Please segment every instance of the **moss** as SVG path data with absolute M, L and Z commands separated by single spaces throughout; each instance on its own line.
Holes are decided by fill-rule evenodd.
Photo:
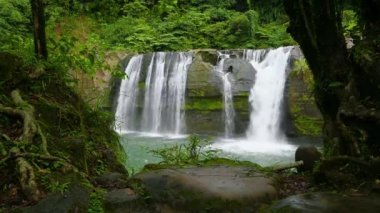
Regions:
M 234 99 L 234 108 L 236 111 L 240 111 L 249 112 L 250 110 L 250 103 L 248 101 L 248 97 L 246 96 L 235 96 Z
M 181 165 L 163 164 L 146 164 L 141 172 L 145 172 L 164 169 L 182 168 L 192 166 L 196 166 L 205 167 L 222 165 L 225 166 L 233 166 L 237 167 L 242 166 L 252 168 L 253 171 L 257 171 L 262 172 L 269 174 L 270 174 L 274 171 L 269 167 L 263 167 L 255 163 L 248 161 L 241 161 L 224 158 L 214 157 L 216 158 L 211 158 L 204 160 L 198 161 L 193 165 L 189 164 L 185 166 Z
M 218 110 L 222 110 L 223 108 L 223 104 L 221 99 L 219 98 L 192 98 L 188 99 L 185 106 L 185 110 L 196 110 L 203 111 Z
M 138 89 L 141 90 L 145 89 L 145 82 L 139 82 L 138 85 Z
M 240 92 L 237 96 L 242 97 L 249 97 L 250 93 L 249 91 L 244 91 Z
M 216 65 L 217 63 L 218 56 L 216 51 L 211 50 L 209 51 L 199 51 L 198 54 L 200 54 L 202 58 L 203 61 L 209 63 L 213 65 Z
M 289 93 L 290 99 L 290 111 L 293 121 L 294 126 L 299 134 L 311 136 L 318 136 L 322 135 L 322 129 L 323 121 L 321 117 L 317 115 L 314 111 L 318 111 L 315 103 L 313 91 L 314 89 L 314 82 L 313 78 L 312 73 L 305 59 L 302 58 L 295 61 L 293 70 L 290 74 L 290 80 L 295 82 L 291 84 Z
M 303 113 L 302 112 L 299 105 L 297 103 L 293 103 L 291 110 L 292 115 L 294 124 L 299 133 L 303 135 L 316 136 L 320 136 L 322 133 L 323 120 L 310 116 L 307 115 Z
M 189 89 L 187 92 L 189 97 L 204 97 L 206 95 L 206 91 L 202 89 Z
M 207 111 L 222 110 L 224 109 L 223 98 L 221 97 L 206 97 L 204 98 L 188 98 L 188 99 L 185 106 L 185 110 L 190 110 Z M 249 105 L 248 100 L 246 97 L 242 96 L 237 96 L 235 97 L 234 98 L 234 109 L 237 111 L 249 111 Z
M 271 170 L 264 167 L 263 167 L 258 164 L 248 161 L 242 161 L 234 160 L 226 158 L 213 158 L 202 162 L 202 166 L 210 166 L 217 165 L 236 166 L 244 166 L 253 168 L 257 170 L 258 171 L 269 171 Z

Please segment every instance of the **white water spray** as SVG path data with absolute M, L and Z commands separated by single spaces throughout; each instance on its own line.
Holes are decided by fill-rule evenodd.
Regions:
M 192 60 L 192 53 L 173 53 L 157 52 L 152 55 L 147 70 L 141 70 L 143 55 L 134 56 L 127 65 L 126 72 L 129 78 L 123 81 L 120 87 L 120 91 L 116 113 L 117 125 L 115 128 L 122 133 L 127 132 L 142 132 L 146 135 L 172 135 L 176 136 L 184 132 L 185 126 L 183 122 L 184 118 L 184 112 L 183 108 L 185 101 L 185 92 L 186 88 L 187 72 Z M 144 96 L 141 100 L 137 97 L 139 93 L 139 89 L 141 83 L 145 83 L 145 89 Z M 146 75 L 145 81 L 139 82 L 140 76 L 144 71 Z M 143 105 L 139 107 L 138 103 L 143 101 Z
M 280 142 L 285 140 L 282 132 L 280 129 L 281 107 L 283 99 L 286 77 L 286 70 L 288 63 L 290 52 L 293 47 L 282 47 L 270 51 L 264 56 L 265 52 L 261 50 L 253 51 L 247 51 L 247 58 L 250 62 L 257 72 L 256 77 L 256 81 L 250 92 L 249 100 L 251 105 L 250 123 L 246 133 L 248 140 L 258 143 L 275 142 Z
M 126 78 L 122 80 L 119 92 L 118 101 L 117 107 L 115 115 L 115 129 L 120 132 L 132 130 L 136 127 L 134 121 L 136 118 L 136 101 L 138 94 L 138 87 L 137 87 L 140 75 L 143 56 L 141 55 L 136 55 L 131 58 L 129 63 L 125 70 Z
M 145 97 L 143 112 L 142 126 L 142 130 L 147 132 L 158 133 L 161 122 L 162 97 L 165 80 L 165 53 L 161 52 L 153 53 L 152 59 L 150 65 L 148 69 L 147 77 L 145 83 Z
M 283 47 L 273 50 L 246 50 L 243 55 L 244 59 L 249 61 L 256 70 L 256 75 L 255 82 L 250 91 L 249 101 L 251 105 L 250 122 L 246 132 L 246 138 L 224 139 L 211 145 L 212 148 L 221 149 L 228 153 L 229 152 L 236 153 L 242 156 L 247 155 L 261 156 L 263 158 L 271 158 L 268 156 L 280 156 L 291 153 L 295 150 L 295 146 L 287 144 L 283 133 L 280 128 L 281 107 L 283 99 L 286 77 L 286 71 L 290 54 L 292 47 Z

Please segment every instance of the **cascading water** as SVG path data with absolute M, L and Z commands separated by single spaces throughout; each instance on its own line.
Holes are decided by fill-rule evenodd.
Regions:
M 180 135 L 184 129 L 183 119 L 184 115 L 182 108 L 185 102 L 185 96 L 187 73 L 189 67 L 192 61 L 192 53 L 171 53 L 157 52 L 152 55 L 147 70 L 142 70 L 143 55 L 133 57 L 128 64 L 125 72 L 129 78 L 122 81 L 120 88 L 116 113 L 116 124 L 115 128 L 122 133 L 136 131 L 152 134 L 167 135 Z M 140 83 L 145 83 L 145 90 L 143 100 L 143 105 L 139 106 L 138 102 L 139 98 L 139 87 L 140 73 L 146 73 L 146 79 Z
M 293 47 L 281 47 L 281 48 L 270 50 L 244 50 L 243 59 L 248 60 L 256 71 L 256 75 L 255 82 L 250 91 L 249 101 L 251 105 L 250 122 L 246 131 L 246 137 L 226 140 L 222 140 L 211 145 L 212 148 L 222 149 L 226 152 L 241 154 L 248 153 L 262 159 L 262 155 L 281 156 L 294 151 L 294 146 L 287 144 L 284 136 L 280 128 L 281 107 L 283 99 L 286 77 L 286 69 L 288 64 L 290 53 Z M 266 157 L 270 162 L 272 157 Z
M 223 92 L 224 112 L 225 128 L 224 135 L 225 133 L 225 138 L 231 138 L 233 134 L 234 130 L 234 124 L 235 112 L 233 104 L 233 99 L 232 88 L 231 83 L 228 77 L 230 73 L 227 71 L 223 70 L 224 68 L 224 62 L 227 58 L 231 57 L 227 54 L 223 54 L 219 53 L 218 62 L 218 63 L 215 68 L 216 73 L 219 75 L 222 80 L 223 84 Z
M 142 125 L 141 131 L 158 133 L 161 122 L 162 96 L 165 80 L 165 53 L 161 52 L 158 53 L 154 53 L 151 60 L 148 71 L 145 83 L 145 98 L 143 110 Z
M 130 130 L 135 128 L 134 123 L 135 125 L 136 113 L 136 100 L 139 91 L 137 86 L 139 81 L 143 56 L 144 55 L 136 55 L 131 58 L 129 63 L 125 70 L 125 72 L 128 78 L 123 80 L 122 80 L 119 92 L 117 110 L 116 108 L 115 118 L 116 122 L 115 125 L 115 129 L 121 132 Z
M 198 130 L 204 127 L 208 132 L 210 127 L 215 129 L 215 134 L 220 129 L 218 125 L 212 126 L 216 122 L 220 122 L 219 111 L 195 114 L 203 110 L 203 100 L 218 94 L 218 89 L 222 90 L 224 109 L 224 137 L 216 140 L 209 146 L 213 149 L 222 149 L 220 156 L 252 161 L 264 166 L 271 165 L 277 162 L 291 162 L 294 158 L 295 145 L 288 143 L 280 127 L 280 120 L 286 77 L 286 71 L 292 46 L 268 50 L 244 50 L 243 58 L 239 58 L 240 52 L 231 50 L 232 54 L 219 54 L 218 61 L 211 74 L 206 61 L 202 60 L 194 62 L 194 72 L 190 75 L 188 88 L 190 92 L 199 88 L 203 89 L 205 84 L 209 84 L 206 88 L 212 88 L 205 94 L 196 94 L 189 93 L 190 107 L 194 103 L 199 104 L 200 110 L 196 109 L 190 112 L 194 117 L 188 117 L 189 126 L 200 123 Z M 185 143 L 185 139 L 177 139 L 180 134 L 185 134 L 184 109 L 187 74 L 193 57 L 192 53 L 170 53 L 159 52 L 148 55 L 139 55 L 132 57 L 125 71 L 129 77 L 121 82 L 116 113 L 117 124 L 116 128 L 122 132 L 138 132 L 129 136 L 122 144 L 132 158 L 139 162 L 157 162 L 144 153 L 146 149 L 140 147 L 160 148 L 166 145 L 176 143 Z M 246 127 L 246 136 L 239 139 L 235 133 L 235 112 L 233 102 L 233 91 L 239 95 L 243 92 L 250 91 L 249 101 L 250 105 L 250 113 L 242 109 L 237 110 L 237 127 L 242 127 L 250 119 Z M 176 139 L 165 137 L 150 139 L 150 136 L 175 136 Z M 228 72 L 227 65 L 233 67 L 233 73 Z M 241 101 L 245 97 L 241 95 L 237 100 Z M 196 59 L 201 58 L 195 54 Z M 214 73 L 220 78 L 215 78 Z
M 251 50 L 247 50 L 246 59 L 250 61 L 250 62 L 257 72 L 256 77 L 256 82 L 250 92 L 249 101 L 251 105 L 250 123 L 246 133 L 248 140 L 261 143 L 270 142 L 279 142 L 284 140 L 284 136 L 280 129 L 281 108 L 286 80 L 286 70 L 290 53 L 292 47 L 282 47 L 277 49 L 266 52 L 262 50 L 253 51 Z

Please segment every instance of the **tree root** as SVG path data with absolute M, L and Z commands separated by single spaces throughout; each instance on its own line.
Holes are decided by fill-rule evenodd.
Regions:
M 81 172 L 74 166 L 65 159 L 53 156 L 48 151 L 47 140 L 35 118 L 35 111 L 34 107 L 22 99 L 19 90 L 15 90 L 11 92 L 12 100 L 16 107 L 17 108 L 6 107 L 0 104 L 0 113 L 4 113 L 9 115 L 21 117 L 23 121 L 23 131 L 21 137 L 13 141 L 16 146 L 15 146 L 8 151 L 8 155 L 4 158 L 0 160 L 0 166 L 6 163 L 10 160 L 14 160 L 17 166 L 17 170 L 19 174 L 19 181 L 24 194 L 26 195 L 29 200 L 37 201 L 41 194 L 38 189 L 34 169 L 32 165 L 28 160 L 33 159 L 37 159 L 49 161 L 56 161 L 62 164 L 66 168 L 70 169 L 76 173 L 80 174 L 84 178 L 89 178 L 85 173 Z M 41 154 L 25 152 L 26 150 L 21 151 L 17 146 L 17 144 L 23 143 L 24 144 L 33 144 L 33 140 L 37 134 L 41 141 Z M 1 134 L 5 139 L 11 141 L 11 140 L 8 136 Z
M 20 157 L 16 157 L 16 160 L 18 171 L 20 175 L 20 183 L 24 193 L 30 200 L 37 201 L 40 195 L 35 178 L 35 175 L 33 167 L 31 166 L 29 162 L 24 159 L 26 158 Z M 16 153 L 14 154 L 20 153 L 20 151 L 17 147 L 13 147 L 15 148 L 12 148 L 11 153 Z
M 273 171 L 278 172 L 289 169 L 294 168 L 296 168 L 303 165 L 304 164 L 302 160 L 300 161 L 298 161 L 291 163 L 278 165 L 273 167 L 273 169 L 272 167 Z

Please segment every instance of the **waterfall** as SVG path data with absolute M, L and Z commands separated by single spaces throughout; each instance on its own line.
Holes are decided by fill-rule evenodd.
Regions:
M 224 135 L 225 133 L 225 138 L 230 138 L 233 136 L 234 130 L 234 126 L 235 112 L 233 104 L 233 99 L 232 88 L 231 83 L 228 77 L 230 73 L 226 70 L 224 70 L 224 62 L 227 58 L 231 57 L 227 54 L 223 54 L 219 53 L 218 59 L 218 63 L 215 68 L 216 73 L 219 75 L 222 81 L 223 85 L 223 96 L 225 128 Z
M 165 53 L 160 52 L 158 53 L 154 53 L 152 56 L 151 62 L 149 66 L 147 75 L 145 83 L 145 98 L 143 110 L 142 127 L 142 131 L 157 133 L 159 129 L 161 122 L 162 97 L 165 80 Z
M 116 122 L 115 125 L 115 129 L 119 131 L 125 131 L 132 130 L 136 128 L 135 124 L 136 114 L 136 102 L 138 94 L 138 84 L 140 76 L 142 62 L 143 56 L 141 55 L 136 55 L 131 58 L 129 63 L 125 70 L 125 75 L 126 73 L 127 78 L 122 80 L 119 92 L 117 110 L 116 108 L 115 118 Z
M 183 122 L 184 118 L 184 112 L 183 108 L 185 101 L 186 82 L 188 69 L 192 61 L 192 53 L 173 53 L 157 52 L 149 56 L 144 54 L 144 57 L 149 57 L 149 66 L 145 69 L 143 69 L 142 61 L 143 55 L 134 56 L 127 65 L 126 72 L 128 79 L 123 80 L 121 84 L 116 113 L 117 129 L 123 132 L 137 131 L 146 133 L 180 135 L 184 130 L 185 126 Z M 145 94 L 141 99 L 144 104 L 138 105 L 139 95 Z M 144 91 L 139 93 L 140 84 L 144 84 Z M 140 77 L 140 73 L 144 73 L 146 77 L 140 82 Z
M 287 156 L 292 160 L 296 146 L 287 143 L 284 135 L 280 128 L 280 121 L 283 97 L 284 93 L 286 77 L 286 71 L 291 51 L 293 47 L 279 47 L 281 48 L 268 50 L 245 50 L 243 54 L 243 59 L 249 61 L 256 71 L 255 82 L 250 90 L 249 101 L 251 106 L 250 113 L 250 121 L 246 133 L 246 137 L 242 138 L 228 139 L 221 139 L 209 146 L 214 149 L 220 149 L 227 153 L 233 153 L 242 156 L 250 156 L 259 160 L 268 165 L 263 159 L 266 159 L 272 163 L 277 159 L 283 162 L 283 156 Z
M 286 71 L 290 54 L 292 47 L 280 47 L 280 48 L 268 51 L 262 50 L 247 50 L 244 56 L 247 61 L 248 59 L 257 72 L 256 77 L 256 81 L 250 91 L 249 101 L 251 105 L 250 123 L 246 133 L 248 140 L 256 142 L 276 142 L 284 140 L 284 136 L 280 129 L 281 107 L 284 92 L 286 77 Z

